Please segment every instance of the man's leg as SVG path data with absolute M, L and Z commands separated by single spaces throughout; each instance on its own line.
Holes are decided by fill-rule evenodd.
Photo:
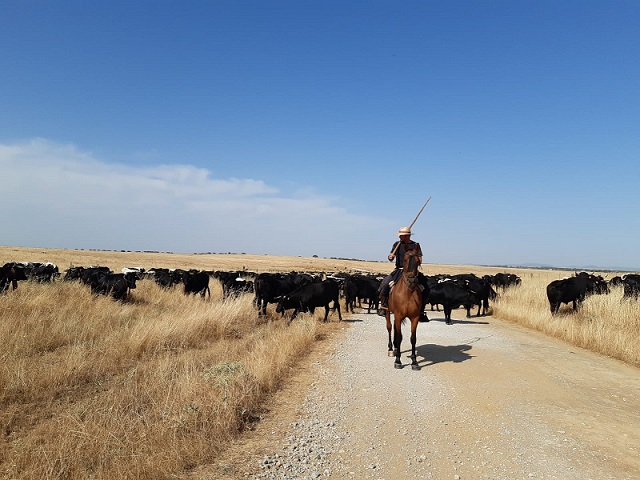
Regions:
M 428 322 L 430 321 L 426 313 L 426 307 L 428 302 L 429 294 L 430 290 L 427 283 L 427 278 L 421 273 L 419 273 L 419 284 L 423 287 L 422 296 L 422 308 L 421 315 L 419 321 L 422 322 Z
M 381 283 L 379 290 L 379 302 L 380 302 L 377 314 L 381 316 L 385 316 L 388 309 L 388 300 L 390 288 L 389 284 L 392 278 L 392 275 L 388 275 Z

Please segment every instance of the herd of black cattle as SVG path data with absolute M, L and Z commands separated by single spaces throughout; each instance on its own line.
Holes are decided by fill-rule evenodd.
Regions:
M 277 273 L 258 273 L 246 271 L 210 271 L 156 268 L 147 270 L 141 267 L 124 268 L 121 273 L 115 273 L 105 266 L 71 267 L 62 274 L 54 263 L 20 262 L 8 262 L 0 268 L 0 293 L 6 292 L 10 285 L 16 290 L 19 281 L 27 280 L 45 283 L 52 282 L 62 276 L 63 281 L 78 281 L 88 286 L 93 294 L 111 295 L 115 300 L 125 301 L 138 280 L 151 279 L 161 287 L 169 289 L 181 284 L 185 294 L 211 295 L 209 283 L 212 278 L 220 282 L 224 299 L 242 294 L 252 294 L 259 315 L 266 315 L 268 303 L 277 305 L 276 312 L 284 314 L 286 310 L 293 310 L 290 321 L 300 312 L 313 312 L 315 308 L 324 307 L 326 320 L 332 303 L 341 321 L 340 298 L 344 299 L 345 308 L 353 313 L 355 306 L 367 302 L 367 313 L 378 309 L 378 288 L 384 274 L 309 273 L 299 272 Z M 464 306 L 469 318 L 473 307 L 478 306 L 477 316 L 486 315 L 490 300 L 496 297 L 496 290 L 519 285 L 522 281 L 517 275 L 505 273 L 479 277 L 474 274 L 440 275 L 427 276 L 431 311 L 442 305 L 447 323 L 451 324 L 451 310 Z M 573 309 L 577 310 L 586 297 L 593 294 L 608 294 L 610 285 L 623 285 L 624 297 L 637 299 L 640 292 L 640 275 L 629 274 L 606 281 L 602 276 L 581 272 L 560 280 L 552 281 L 547 287 L 547 296 L 552 314 L 558 313 L 561 304 L 573 303 Z

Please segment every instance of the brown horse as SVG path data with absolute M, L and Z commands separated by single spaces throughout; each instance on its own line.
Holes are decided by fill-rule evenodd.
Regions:
M 411 357 L 413 370 L 420 370 L 416 358 L 416 332 L 422 309 L 422 292 L 418 279 L 418 270 L 419 262 L 417 256 L 413 251 L 405 252 L 403 274 L 390 291 L 386 320 L 389 337 L 389 356 L 395 356 L 394 368 L 402 368 L 400 357 L 402 337 L 401 326 L 405 319 L 409 318 L 411 322 L 411 340 L 412 350 Z M 394 316 L 393 331 L 394 329 L 393 348 L 392 350 L 391 331 L 392 326 L 390 318 L 392 312 Z

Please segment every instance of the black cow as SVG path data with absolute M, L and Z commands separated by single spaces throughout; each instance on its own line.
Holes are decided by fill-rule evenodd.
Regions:
M 287 274 L 261 273 L 256 278 L 254 282 L 254 289 L 255 293 L 254 304 L 258 310 L 259 315 L 266 315 L 266 309 L 269 303 L 277 303 L 281 297 L 290 293 L 301 286 L 314 283 L 316 279 L 309 275 L 292 272 Z
M 145 272 L 145 276 L 153 278 L 156 284 L 163 288 L 169 288 L 179 284 L 184 284 L 184 279 L 186 273 L 197 273 L 197 270 L 192 270 L 188 272 L 182 269 L 153 268 Z
M 141 278 L 134 272 L 126 273 L 108 273 L 96 268 L 87 278 L 86 282 L 90 287 L 94 294 L 111 295 L 115 300 L 124 301 L 127 297 L 130 290 L 136 288 L 136 281 Z
M 91 266 L 86 268 L 82 268 L 79 274 L 79 278 L 81 282 L 87 285 L 91 285 L 91 279 L 97 277 L 96 273 L 97 274 L 111 274 L 113 273 L 109 267 L 103 266 Z
M 17 289 L 18 285 L 18 281 L 23 280 L 27 280 L 27 276 L 25 270 L 13 262 L 11 262 L 4 265 L 0 268 L 0 293 L 5 292 L 8 288 L 11 283 L 13 290 Z
M 433 304 L 439 304 L 443 305 L 445 316 L 446 324 L 452 325 L 451 313 L 453 309 L 464 306 L 467 312 L 467 318 L 470 317 L 470 309 L 478 303 L 478 297 L 468 286 L 459 284 L 453 280 L 443 280 L 439 282 L 431 284 L 429 295 L 429 302 Z
M 237 296 L 243 293 L 252 293 L 254 290 L 254 282 L 250 279 L 256 277 L 255 273 L 243 271 L 216 271 L 211 275 L 220 281 L 223 291 L 223 299 L 228 297 Z
M 354 313 L 354 307 L 357 300 L 361 301 L 365 299 L 368 303 L 367 313 L 370 313 L 372 308 L 377 311 L 379 299 L 378 291 L 381 281 L 376 279 L 360 275 L 354 275 L 345 278 L 342 286 L 345 299 L 345 307 L 348 312 Z
M 85 267 L 79 266 L 76 267 L 70 267 L 67 271 L 66 269 L 65 274 L 63 278 L 64 281 L 76 280 L 80 279 L 81 274 Z
M 4 263 L 4 267 L 9 268 L 14 268 L 21 269 L 25 276 L 27 280 L 31 279 L 32 270 L 38 265 L 42 265 L 40 263 L 28 262 L 17 262 L 13 261 L 5 264 Z
M 600 276 L 589 274 L 585 272 L 575 274 L 575 276 L 553 281 L 547 285 L 547 297 L 550 304 L 550 310 L 552 314 L 558 313 L 561 303 L 572 304 L 575 312 L 588 295 L 609 293 L 609 289 L 605 280 Z
M 172 275 L 172 271 L 166 268 L 154 268 L 147 271 L 147 275 L 152 276 L 156 284 L 163 288 L 169 288 L 174 285 L 174 283 Z
M 627 274 L 622 277 L 622 282 L 624 290 L 623 298 L 633 298 L 636 300 L 638 299 L 640 292 L 640 275 L 636 274 Z
M 92 266 L 88 267 L 78 266 L 74 266 L 65 271 L 65 274 L 63 278 L 64 281 L 79 280 L 83 283 L 87 284 L 87 281 L 91 274 L 95 272 L 100 271 L 104 273 L 113 273 L 109 267 L 103 266 Z
M 58 266 L 52 263 L 48 262 L 44 263 L 35 264 L 31 271 L 31 278 L 39 282 L 43 283 L 48 282 L 52 282 L 56 277 L 60 275 Z
M 210 299 L 209 274 L 205 272 L 200 272 L 196 270 L 191 270 L 181 274 L 184 287 L 184 292 L 186 295 L 191 294 L 200 294 L 204 299 L 207 292 Z
M 473 274 L 461 274 L 454 277 L 459 285 L 467 287 L 471 292 L 475 302 L 478 306 L 478 311 L 476 316 L 480 316 L 482 311 L 483 316 L 487 314 L 489 307 L 489 300 L 497 298 L 497 293 L 493 289 L 490 282 L 483 278 L 479 278 Z M 467 312 L 467 317 L 470 317 L 470 311 Z
M 611 286 L 620 286 L 624 284 L 623 280 L 621 276 L 615 276 L 611 278 L 608 283 Z
M 24 272 L 28 280 L 35 280 L 39 282 L 49 282 L 59 275 L 59 271 L 58 266 L 50 262 L 43 263 L 41 262 L 11 262 L 4 265 L 10 265 L 14 267 L 21 268 Z
M 183 284 L 185 276 L 188 274 L 198 273 L 198 270 L 194 269 L 187 271 L 183 269 L 173 269 L 169 271 L 172 285 Z
M 276 312 L 284 314 L 285 310 L 292 309 L 294 310 L 289 321 L 290 322 L 296 317 L 299 312 L 314 312 L 315 308 L 324 307 L 325 311 L 324 321 L 326 322 L 328 317 L 330 306 L 330 301 L 334 303 L 334 310 L 337 309 L 340 321 L 342 321 L 339 299 L 339 284 L 334 280 L 329 279 L 317 283 L 313 283 L 300 287 L 289 294 L 285 295 L 279 299 Z
M 494 275 L 484 275 L 485 280 L 489 281 L 492 286 L 503 288 L 520 285 L 521 281 L 520 277 L 514 274 L 506 273 L 497 273 Z

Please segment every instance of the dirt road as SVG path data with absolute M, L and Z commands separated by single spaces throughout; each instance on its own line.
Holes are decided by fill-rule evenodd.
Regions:
M 556 479 L 569 480 L 640 479 L 640 369 L 591 353 L 524 328 L 487 317 L 464 319 L 464 311 L 454 311 L 455 325 L 445 325 L 442 314 L 432 313 L 432 322 L 419 324 L 417 346 L 420 371 L 412 371 L 409 365 L 409 324 L 404 325 L 403 370 L 393 369 L 393 358 L 387 357 L 385 320 L 374 315 L 352 314 L 337 343 L 327 344 L 305 362 L 291 385 L 278 395 L 271 410 L 241 445 L 233 446 L 217 464 L 197 472 L 200 478 L 276 478 L 289 479 L 320 478 L 386 479 L 417 478 L 450 479 Z

